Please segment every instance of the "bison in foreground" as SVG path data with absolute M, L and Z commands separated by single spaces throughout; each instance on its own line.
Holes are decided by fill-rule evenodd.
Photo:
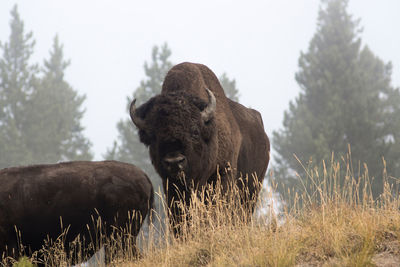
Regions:
M 167 74 L 163 83 L 162 92 L 137 108 L 133 100 L 130 107 L 130 117 L 139 130 L 140 141 L 149 147 L 150 156 L 153 164 L 162 179 L 164 190 L 167 194 L 167 200 L 172 212 L 172 224 L 175 234 L 179 233 L 179 225 L 182 219 L 182 211 L 175 202 L 180 199 L 188 203 L 193 189 L 200 189 L 207 185 L 215 185 L 218 176 L 224 189 L 235 183 L 244 191 L 248 191 L 249 195 L 243 199 L 244 204 L 249 204 L 248 198 L 256 199 L 268 165 L 270 147 L 269 140 L 264 130 L 261 116 L 258 111 L 248 108 L 227 98 L 215 74 L 205 65 L 190 63 L 183 63 L 173 67 Z M 254 201 L 247 208 L 250 215 L 254 209 Z
M 125 227 L 130 224 L 133 236 L 137 236 L 143 220 L 150 211 L 153 201 L 153 187 L 147 175 L 137 167 L 129 164 L 114 161 L 92 162 L 81 161 L 83 162 L 68 162 L 50 165 L 37 165 L 22 167 L 7 168 L 0 171 L 0 253 L 7 252 L 16 255 L 13 251 L 19 251 L 18 242 L 15 227 L 21 232 L 22 243 L 25 247 L 25 253 L 36 251 L 42 247 L 47 236 L 54 240 L 62 233 L 61 226 L 65 229 L 69 228 L 65 237 L 66 245 L 75 239 L 77 235 L 89 242 L 91 238 L 96 239 L 95 229 L 88 230 L 87 226 L 93 226 L 93 218 L 101 218 L 107 234 L 112 233 L 112 227 Z M 128 213 L 135 213 L 137 217 L 128 219 Z

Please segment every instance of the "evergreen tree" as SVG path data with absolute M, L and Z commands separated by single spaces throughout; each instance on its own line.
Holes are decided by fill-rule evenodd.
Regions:
M 84 97 L 79 96 L 68 84 L 64 79 L 64 71 L 70 62 L 64 61 L 62 49 L 56 36 L 49 60 L 44 62 L 45 66 L 40 74 L 37 65 L 30 64 L 30 58 L 33 52 L 34 44 L 31 32 L 24 34 L 24 24 L 15 5 L 11 12 L 11 32 L 9 42 L 1 46 L 3 50 L 3 56 L 0 61 L 0 168 L 11 166 L 38 163 L 53 163 L 62 160 L 89 159 L 93 158 L 89 151 L 90 142 L 82 136 L 82 128 L 79 122 L 83 114 L 80 107 L 84 100 Z M 42 78 L 38 77 L 42 73 Z
M 18 13 L 16 4 L 11 12 L 12 18 L 10 24 L 11 32 L 8 43 L 2 44 L 3 56 L 0 60 L 0 168 L 13 165 L 20 165 L 29 163 L 34 157 L 26 147 L 26 137 L 24 134 L 24 126 L 26 122 L 27 104 L 34 90 L 34 86 L 39 67 L 30 63 L 30 58 L 33 52 L 35 43 L 32 32 L 24 34 L 24 24 Z
M 70 62 L 64 60 L 63 53 L 63 46 L 59 43 L 58 36 L 55 36 L 52 50 L 50 52 L 50 58 L 44 61 L 43 77 L 33 95 L 31 100 L 28 104 L 30 111 L 28 117 L 25 133 L 30 138 L 26 141 L 29 149 L 35 156 L 34 163 L 47 162 L 53 162 L 69 160 L 88 160 L 92 159 L 92 155 L 90 151 L 91 142 L 83 136 L 83 128 L 80 122 L 84 114 L 81 107 L 86 97 L 78 95 L 64 79 L 64 73 Z
M 146 61 L 144 65 L 145 74 L 148 78 L 141 81 L 140 86 L 136 89 L 134 93 L 134 98 L 138 101 L 135 103 L 139 106 L 148 100 L 152 97 L 160 93 L 162 85 L 164 78 L 168 71 L 173 65 L 169 59 L 171 55 L 171 50 L 166 43 L 161 47 L 154 46 L 152 51 L 151 62 L 150 67 Z
M 361 43 L 359 21 L 352 18 L 347 11 L 348 0 L 329 0 L 322 3 L 318 19 L 317 30 L 310 43 L 308 53 L 301 53 L 299 61 L 299 70 L 296 74 L 296 80 L 301 90 L 299 95 L 289 106 L 289 110 L 284 113 L 283 129 L 273 132 L 273 143 L 278 155 L 276 159 L 277 177 L 282 182 L 289 184 L 300 182 L 293 176 L 294 172 L 299 173 L 302 180 L 306 178 L 303 168 L 293 156 L 294 153 L 306 167 L 312 161 L 313 166 L 321 166 L 321 161 L 330 162 L 332 151 L 338 159 L 347 152 L 350 144 L 353 163 L 367 163 L 370 177 L 375 177 L 372 188 L 375 197 L 382 191 L 382 157 L 386 158 L 388 172 L 393 175 L 400 176 L 400 135 L 400 99 L 399 90 L 391 86 L 391 63 L 386 64 L 372 53 L 367 46 L 362 48 Z

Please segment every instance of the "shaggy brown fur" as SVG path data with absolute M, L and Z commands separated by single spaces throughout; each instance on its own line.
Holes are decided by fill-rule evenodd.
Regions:
M 136 212 L 141 218 L 145 218 L 152 206 L 153 200 L 153 186 L 145 173 L 133 165 L 114 161 L 92 162 L 81 161 L 83 162 L 68 162 L 50 165 L 39 165 L 10 168 L 0 170 L 0 253 L 4 252 L 7 245 L 9 252 L 17 248 L 17 241 L 14 226 L 21 232 L 22 242 L 27 248 L 26 252 L 35 251 L 41 248 L 47 235 L 54 240 L 61 234 L 60 218 L 61 216 L 64 229 L 70 226 L 65 243 L 72 241 L 79 233 L 87 241 L 91 241 L 86 225 L 93 225 L 91 217 L 97 218 L 95 209 L 97 210 L 102 220 L 106 225 L 106 232 L 111 233 L 111 226 L 124 227 L 128 222 L 128 212 Z M 137 235 L 143 220 L 138 218 L 132 221 L 133 235 Z
M 191 190 L 188 185 L 198 188 L 216 182 L 218 167 L 220 171 L 222 185 L 226 188 L 231 182 L 236 183 L 242 188 L 249 190 L 251 198 L 257 198 L 259 191 L 258 183 L 263 181 L 269 161 L 269 153 L 270 147 L 269 140 L 264 130 L 260 113 L 255 110 L 247 108 L 227 98 L 217 78 L 209 68 L 201 64 L 183 63 L 173 67 L 166 76 L 163 85 L 161 94 L 154 97 L 131 113 L 132 118 L 135 124 L 134 115 L 143 123 L 139 129 L 140 140 L 149 147 L 150 155 L 153 164 L 163 180 L 164 189 L 167 194 L 167 200 L 172 210 L 172 223 L 176 233 L 180 231 L 175 228 L 180 221 L 181 212 L 174 205 L 174 200 L 181 199 L 180 195 L 185 194 L 185 202 L 189 199 Z M 165 167 L 165 158 L 172 155 L 186 158 L 187 163 L 183 169 L 186 177 L 183 181 L 180 173 L 168 171 Z M 210 102 L 206 87 L 212 92 L 216 99 L 216 110 L 212 118 L 208 121 L 202 121 L 201 113 Z M 239 182 L 238 177 L 250 175 L 248 183 Z M 251 175 L 256 173 L 259 181 L 255 181 Z M 253 211 L 255 205 L 250 205 L 249 214 Z M 223 171 L 230 166 L 229 173 Z

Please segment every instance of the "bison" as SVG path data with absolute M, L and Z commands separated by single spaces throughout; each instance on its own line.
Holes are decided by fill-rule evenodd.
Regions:
M 25 254 L 41 249 L 47 236 L 54 240 L 61 234 L 61 227 L 68 230 L 65 239 L 66 246 L 79 235 L 82 240 L 90 241 L 95 238 L 95 230 L 88 226 L 93 225 L 93 218 L 100 217 L 107 234 L 111 233 L 113 229 L 121 227 L 131 226 L 133 236 L 137 236 L 143 220 L 149 212 L 152 206 L 154 196 L 152 184 L 146 174 L 134 165 L 113 161 L 91 162 L 81 161 L 46 165 L 41 165 L 7 168 L 0 171 L 0 255 L 4 253 L 16 255 L 15 251 L 19 250 L 18 240 L 15 228 L 21 233 L 22 243 L 25 247 Z
M 137 108 L 133 99 L 130 108 L 130 115 L 133 122 L 139 130 L 140 141 L 149 147 L 149 153 L 153 164 L 162 179 L 164 191 L 168 193 L 166 197 L 172 213 L 171 223 L 175 234 L 179 234 L 179 225 L 182 220 L 182 210 L 177 207 L 176 200 L 183 200 L 188 203 L 194 188 L 199 189 L 208 185 L 214 186 L 219 176 L 223 188 L 228 188 L 229 184 L 235 183 L 242 189 L 248 190 L 250 198 L 256 199 L 268 165 L 270 147 L 269 140 L 264 130 L 261 116 L 258 111 L 246 107 L 226 97 L 223 89 L 214 73 L 205 65 L 185 62 L 177 65 L 170 69 L 163 82 L 161 94 L 153 97 Z M 249 204 L 248 210 L 250 215 L 254 209 L 254 204 Z M 243 177 L 248 177 L 245 182 Z

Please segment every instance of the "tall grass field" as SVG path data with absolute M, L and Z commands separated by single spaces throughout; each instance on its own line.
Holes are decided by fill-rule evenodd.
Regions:
M 148 230 L 136 238 L 140 253 L 134 253 L 136 249 L 128 228 L 120 229 L 108 240 L 103 240 L 101 244 L 93 240 L 92 246 L 97 250 L 106 243 L 107 265 L 114 266 L 234 266 L 308 266 L 400 266 L 400 215 L 399 206 L 400 202 L 396 179 L 388 176 L 385 169 L 382 172 L 383 193 L 376 199 L 372 198 L 370 179 L 366 165 L 355 175 L 347 160 L 333 161 L 321 168 L 306 169 L 304 190 L 300 191 L 287 188 L 290 200 L 286 203 L 277 200 L 275 191 L 276 185 L 272 182 L 270 186 L 262 191 L 258 203 L 258 209 L 249 221 L 240 202 L 240 191 L 234 188 L 224 195 L 219 187 L 205 189 L 192 198 L 183 224 L 181 237 L 175 238 L 166 227 L 153 227 L 160 218 L 155 212 Z M 61 239 L 56 242 L 51 242 L 42 251 L 46 266 L 70 266 L 71 258 L 64 251 Z M 7 260 L 17 266 L 32 266 L 36 259 L 33 255 L 31 258 L 7 259 L 3 258 L 3 265 Z M 102 227 L 96 222 L 93 227 Z M 269 180 L 274 181 L 271 173 Z M 169 225 L 166 220 L 162 225 Z M 83 260 L 86 255 L 79 255 Z M 80 247 L 79 240 L 75 246 Z

